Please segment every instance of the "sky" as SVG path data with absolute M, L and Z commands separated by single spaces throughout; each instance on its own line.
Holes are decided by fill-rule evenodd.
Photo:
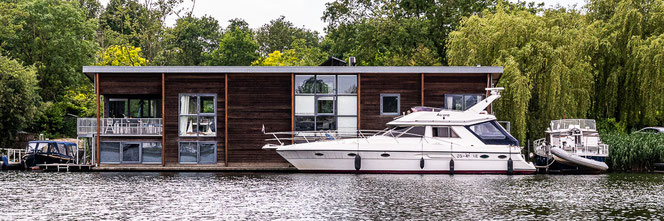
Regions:
M 191 9 L 193 4 L 193 14 L 198 17 L 208 15 L 213 17 L 219 21 L 221 26 L 224 28 L 228 25 L 228 20 L 235 18 L 242 18 L 247 22 L 251 28 L 258 28 L 281 15 L 283 15 L 297 27 L 304 27 L 318 32 L 323 36 L 325 24 L 321 19 L 325 8 L 325 4 L 334 0 L 195 0 L 195 6 L 191 0 L 186 0 L 182 7 L 184 8 Z M 548 6 L 554 6 L 558 4 L 565 6 L 569 6 L 577 4 L 577 8 L 584 5 L 584 0 L 529 0 L 536 2 L 543 2 Z M 167 25 L 173 26 L 177 17 L 173 15 L 166 20 Z M 109 0 L 99 0 L 103 5 L 107 4 Z

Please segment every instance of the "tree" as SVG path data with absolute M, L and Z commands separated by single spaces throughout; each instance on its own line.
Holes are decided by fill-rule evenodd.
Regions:
M 100 27 L 98 33 L 98 41 L 102 48 L 106 48 L 112 45 L 125 45 L 143 48 L 142 49 L 147 60 L 152 61 L 164 47 L 165 29 L 165 20 L 167 16 L 177 14 L 181 11 L 177 9 L 183 0 L 111 0 L 108 4 L 103 12 L 100 16 Z M 90 1 L 88 0 L 79 0 L 82 1 Z
M 252 63 L 252 66 L 316 66 L 320 64 L 328 57 L 326 53 L 322 52 L 319 48 L 313 47 L 308 47 L 304 39 L 298 39 L 293 42 L 290 47 L 294 48 L 288 50 L 283 53 L 279 51 L 275 51 L 267 56 L 266 57 L 262 57 Z
M 99 52 L 99 60 L 95 65 L 102 66 L 146 66 L 150 62 L 141 56 L 141 48 L 137 48 L 132 46 L 124 46 L 116 45 L 110 47 L 107 49 Z
M 206 58 L 205 54 L 210 53 L 218 47 L 218 41 L 221 35 L 219 25 L 217 20 L 209 16 L 204 16 L 199 18 L 189 15 L 185 17 L 177 19 L 175 27 L 167 29 L 167 35 L 165 39 L 165 49 L 158 59 L 160 64 L 165 65 L 199 65 L 204 63 Z
M 272 20 L 257 30 L 256 37 L 259 47 L 259 51 L 263 56 L 276 51 L 285 51 L 292 48 L 291 47 L 296 39 L 304 39 L 304 44 L 308 47 L 319 47 L 320 39 L 317 32 L 308 29 L 295 27 L 292 23 L 286 20 L 284 16 L 280 16 L 279 18 Z
M 339 0 L 327 4 L 323 17 L 324 21 L 328 23 L 326 30 L 327 34 L 323 47 L 333 56 L 344 58 L 350 56 L 356 56 L 360 65 L 426 65 L 447 64 L 446 53 L 446 44 L 449 32 L 455 30 L 463 17 L 478 13 L 494 5 L 496 1 L 491 0 L 477 1 L 456 1 L 446 0 L 440 1 L 418 0 L 385 1 L 377 0 Z M 422 55 L 426 55 L 428 62 L 417 63 Z
M 28 14 L 18 9 L 16 4 L 9 2 L 0 2 L 0 39 L 7 39 L 12 37 L 16 32 L 21 30 L 23 26 L 23 22 L 19 22 L 22 17 L 24 19 Z M 0 44 L 0 50 L 6 44 L 3 40 Z
M 94 55 L 98 47 L 95 41 L 95 30 L 97 25 L 95 20 L 87 20 L 86 16 L 87 12 L 81 8 L 78 2 L 54 0 L 32 0 L 19 2 L 16 7 L 27 15 L 15 17 L 13 23 L 22 25 L 22 29 L 16 31 L 14 35 L 8 36 L 0 36 L 0 42 L 4 42 L 5 55 L 16 59 L 27 65 L 35 65 L 38 77 L 41 97 L 47 101 L 55 100 L 70 88 L 75 88 L 87 81 L 81 72 L 82 66 L 92 64 L 94 60 Z
M 529 138 L 541 138 L 550 120 L 564 118 L 585 118 L 590 110 L 593 93 L 593 71 L 589 56 L 597 45 L 592 30 L 580 12 L 574 10 L 558 9 L 549 9 L 541 12 L 541 16 L 530 11 L 521 9 L 507 10 L 500 5 L 495 13 L 486 11 L 480 15 L 475 15 L 463 20 L 459 29 L 451 33 L 448 46 L 448 58 L 451 65 L 467 65 L 504 66 L 504 72 L 498 86 L 507 88 L 503 93 L 503 98 L 499 99 L 494 107 L 498 118 L 513 122 L 513 135 L 522 142 Z
M 245 21 L 241 19 L 232 19 L 230 23 L 229 27 L 227 28 L 219 42 L 219 47 L 209 54 L 205 64 L 206 65 L 235 66 L 248 66 L 254 61 L 259 58 L 258 49 L 258 45 L 254 38 L 254 34 Z
M 17 61 L 4 56 L 0 55 L 0 147 L 8 147 L 14 143 L 18 132 L 26 128 L 32 121 L 37 111 L 36 108 L 40 100 L 37 90 L 37 84 L 36 71 L 34 67 L 24 67 Z
M 598 39 L 598 48 L 592 56 L 592 63 L 595 68 L 595 92 L 596 96 L 593 106 L 594 116 L 602 118 L 615 118 L 631 128 L 664 124 L 664 99 L 662 95 L 664 88 L 664 64 L 662 63 L 664 34 L 664 3 L 660 1 L 612 0 L 592 0 L 587 5 L 589 18 L 595 31 L 595 35 Z

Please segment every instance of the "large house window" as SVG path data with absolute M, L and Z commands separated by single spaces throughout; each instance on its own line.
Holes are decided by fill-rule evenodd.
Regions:
M 296 75 L 294 92 L 295 96 L 295 127 L 296 131 L 304 131 L 337 130 L 343 133 L 354 133 L 357 129 L 357 91 L 357 75 Z
M 162 162 L 162 147 L 161 142 L 101 142 L 100 149 L 100 163 L 118 163 L 127 164 L 132 163 L 136 164 L 140 163 L 145 164 L 156 164 Z
M 216 136 L 217 127 L 216 122 L 217 117 L 216 104 L 216 94 L 180 94 L 179 111 L 179 136 L 209 136 L 211 137 Z
M 398 94 L 381 94 L 380 97 L 380 105 L 381 115 L 399 115 L 400 111 L 400 95 Z
M 461 110 L 463 111 L 468 109 L 473 106 L 478 102 L 484 99 L 484 95 L 478 94 L 446 94 L 445 97 L 445 108 L 453 110 Z
M 179 149 L 179 163 L 184 164 L 213 164 L 217 163 L 217 150 L 215 142 L 180 142 Z
M 110 98 L 108 102 L 108 117 L 113 118 L 156 118 L 160 117 L 160 110 L 159 99 L 144 99 L 142 98 L 138 99 L 130 98 L 132 99 L 124 98 Z

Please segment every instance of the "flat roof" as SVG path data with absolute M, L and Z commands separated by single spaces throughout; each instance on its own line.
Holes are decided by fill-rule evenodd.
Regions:
M 482 73 L 503 74 L 503 66 L 355 66 L 351 67 L 347 66 L 145 66 L 141 67 L 133 66 L 83 66 L 83 73 L 87 74 L 120 73 L 282 73 L 305 74 L 346 74 L 369 73 L 454 73 L 459 74 Z

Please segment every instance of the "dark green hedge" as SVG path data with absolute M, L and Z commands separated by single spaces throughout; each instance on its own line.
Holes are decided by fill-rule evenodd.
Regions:
M 601 134 L 601 138 L 603 142 L 609 145 L 610 151 L 609 158 L 607 163 L 613 171 L 650 171 L 654 169 L 654 163 L 664 162 L 664 134 L 644 133 L 623 134 L 615 132 Z

